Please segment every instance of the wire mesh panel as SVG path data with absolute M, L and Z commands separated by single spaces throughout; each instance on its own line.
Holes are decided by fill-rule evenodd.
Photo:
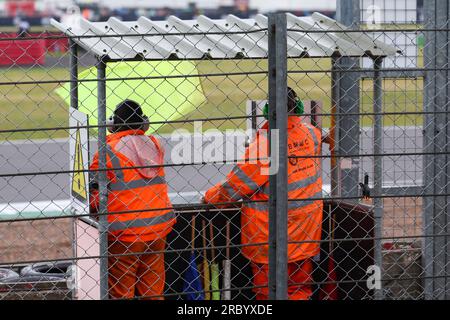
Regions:
M 423 26 L 412 1 L 359 1 L 341 1 L 337 10 L 338 22 L 319 14 L 301 18 L 286 14 L 241 19 L 231 16 L 216 21 L 200 15 L 195 21 L 175 18 L 155 22 L 144 17 L 126 23 L 112 17 L 106 22 L 91 22 L 80 18 L 70 27 L 53 20 L 55 31 L 38 34 L 0 34 L 1 69 L 0 278 L 0 299 L 145 299 L 218 300 L 283 298 L 324 300 L 357 299 L 415 299 L 448 297 L 448 216 L 445 199 L 447 186 L 445 110 L 447 86 L 446 69 L 448 44 L 447 18 L 439 16 L 435 1 L 424 1 L 424 14 L 437 23 Z M 374 14 L 380 14 L 380 24 L 374 27 Z

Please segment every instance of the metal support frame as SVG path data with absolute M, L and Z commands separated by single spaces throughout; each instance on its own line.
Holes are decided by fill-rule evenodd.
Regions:
M 287 210 L 288 206 L 287 183 L 287 89 L 287 25 L 285 13 L 269 15 L 268 23 L 269 51 L 269 126 L 270 130 L 269 139 L 270 147 L 271 167 L 279 168 L 275 174 L 270 175 L 269 180 L 270 195 L 269 200 L 269 299 L 287 300 L 287 283 L 288 279 L 287 268 Z
M 78 109 L 78 47 L 76 43 L 71 39 L 69 40 L 70 54 L 70 81 L 71 79 L 70 86 L 70 108 Z M 73 264 L 77 264 L 76 263 L 75 257 L 77 257 L 77 250 L 76 227 L 76 222 L 77 218 L 71 218 L 72 225 L 71 229 L 72 235 L 71 234 L 72 242 L 72 252 L 74 259 L 72 262 Z M 77 291 L 75 286 L 72 290 L 72 296 L 76 297 Z
M 360 80 L 361 74 L 357 72 L 344 72 L 350 70 L 355 70 L 360 68 L 360 58 L 340 57 L 334 60 L 334 69 L 344 71 L 335 74 L 334 81 L 335 90 L 337 91 L 336 112 L 340 114 L 350 113 L 354 115 L 339 116 L 335 120 L 336 139 L 335 151 L 337 154 L 344 155 L 344 158 L 337 160 L 337 164 L 343 163 L 338 166 L 336 175 L 338 176 L 337 185 L 337 195 L 345 197 L 354 197 L 359 195 L 359 188 L 358 184 L 360 180 L 359 163 L 359 157 L 349 157 L 345 159 L 345 155 L 352 155 L 359 154 L 360 150 L 360 126 L 359 115 L 357 115 L 360 111 Z M 354 29 L 358 29 L 360 22 L 360 0 L 339 0 L 337 3 L 336 15 L 339 22 Z
M 107 162 L 106 153 L 106 62 L 101 58 L 99 58 L 97 66 L 98 96 L 98 155 L 99 169 L 98 174 L 99 196 L 99 216 L 100 261 L 100 297 L 104 300 L 108 299 L 108 248 L 107 217 L 107 206 L 108 196 L 107 183 L 106 166 Z
M 449 279 L 441 276 L 448 276 L 449 264 L 449 254 L 448 237 L 444 236 L 449 222 L 448 218 L 449 210 L 447 202 L 448 197 L 436 197 L 434 203 L 435 205 L 433 226 L 435 237 L 433 242 L 434 244 L 433 265 L 434 273 L 434 290 L 433 294 L 435 299 L 448 299 L 450 294 L 447 290 Z M 443 85 L 448 83 L 448 73 L 446 69 L 448 67 L 449 43 L 447 31 L 438 31 L 436 35 L 436 50 L 435 61 L 437 70 L 435 74 L 436 82 L 435 111 L 447 111 L 449 102 L 448 95 L 448 85 Z M 446 192 L 450 178 L 447 174 L 450 171 L 446 155 L 436 155 L 434 160 L 436 177 L 433 179 L 437 193 L 442 193 Z M 435 118 L 435 152 L 444 152 L 448 150 L 449 139 L 447 134 L 448 130 L 447 116 L 439 116 Z M 449 16 L 449 5 L 448 1 L 436 1 L 436 27 L 441 28 L 447 28 Z
M 444 242 L 443 251 L 445 256 L 444 267 L 444 273 L 445 277 L 441 279 L 445 282 L 443 286 L 444 291 L 443 294 L 443 299 L 450 300 L 450 280 L 449 278 L 450 270 L 450 207 L 448 204 L 450 201 L 450 197 L 440 197 L 444 200 L 445 207 L 444 216 L 445 224 L 440 233 L 446 234 L 446 236 L 442 237 Z M 450 46 L 449 42 L 450 32 L 446 31 L 441 33 L 446 42 L 445 41 L 447 47 L 445 51 L 446 59 L 441 72 L 444 74 L 447 85 L 444 90 L 447 99 L 446 103 L 442 106 L 443 110 L 448 111 L 449 109 L 449 105 L 450 87 L 447 80 L 450 79 L 450 71 L 447 69 L 450 62 Z M 442 146 L 443 151 L 450 151 L 450 128 L 449 124 L 450 118 L 448 112 L 445 119 L 440 120 L 444 122 L 446 142 L 444 146 Z M 444 193 L 449 194 L 450 190 L 450 158 L 447 154 L 444 159 L 446 180 Z M 450 5 L 447 0 L 447 8 L 446 12 L 447 14 L 446 21 L 442 24 L 442 28 L 448 29 L 450 24 Z
M 373 165 L 374 182 L 373 191 L 375 198 L 373 199 L 375 228 L 374 233 L 375 238 L 374 249 L 374 255 L 375 265 L 379 267 L 382 271 L 382 240 L 383 214 L 383 198 L 376 197 L 382 195 L 382 177 L 383 173 L 382 168 L 382 156 L 374 156 Z M 381 155 L 383 151 L 383 143 L 382 139 L 383 131 L 383 119 L 382 110 L 383 103 L 382 82 L 383 80 L 380 71 L 382 66 L 383 58 L 381 57 L 377 57 L 373 59 L 374 67 L 373 92 L 373 111 L 375 115 L 374 117 L 373 130 L 373 150 L 374 154 Z M 379 300 L 383 299 L 383 291 L 382 287 L 375 291 L 375 298 Z M 380 286 L 382 286 L 382 282 L 380 280 Z
M 448 275 L 450 271 L 449 236 L 448 238 L 450 219 L 450 211 L 447 197 L 437 196 L 424 199 L 423 217 L 425 238 L 423 242 L 424 261 L 423 266 L 425 273 L 425 299 L 450 299 L 450 281 Z M 448 31 L 427 31 L 425 38 L 426 42 L 424 52 L 424 67 L 429 70 L 425 71 L 424 92 L 424 111 L 441 112 L 448 111 L 449 101 L 448 97 L 449 91 L 448 80 L 449 74 L 447 67 L 450 60 L 449 56 L 450 50 L 448 39 Z M 448 164 L 448 155 L 426 155 L 424 159 L 424 184 L 425 192 L 431 194 L 447 193 L 450 188 L 450 168 Z M 424 152 L 448 152 L 450 129 L 448 123 L 448 116 L 443 116 L 439 114 L 425 114 L 424 125 Z M 426 29 L 448 28 L 448 21 L 450 17 L 450 6 L 447 1 L 427 0 L 424 2 Z
M 78 109 L 78 45 L 72 40 L 69 41 L 70 49 L 70 81 L 71 79 L 70 88 L 70 107 L 76 109 Z
M 331 167 L 331 197 L 341 197 L 340 179 L 340 175 L 339 164 L 340 158 L 334 156 L 338 154 L 339 145 L 339 132 L 340 134 L 339 126 L 339 122 L 337 118 L 337 106 L 339 103 L 339 75 L 336 64 L 337 62 L 337 57 L 333 56 L 331 59 L 332 66 L 331 79 L 331 115 L 332 113 L 330 130 L 329 134 L 331 138 L 330 147 L 330 151 L 331 157 L 330 161 Z
M 432 237 L 426 237 L 433 234 L 433 229 L 434 201 L 435 197 L 425 197 L 423 200 L 423 225 L 425 237 L 423 241 L 423 267 L 425 279 L 424 280 L 424 295 L 425 299 L 433 299 L 433 259 L 434 245 Z M 431 182 L 434 176 L 434 164 L 432 152 L 434 152 L 434 115 L 426 113 L 424 116 L 424 144 L 424 151 L 431 154 L 423 156 L 423 161 L 424 175 L 423 179 L 424 183 L 424 192 L 428 194 L 434 194 L 434 183 Z M 424 103 L 423 110 L 426 112 L 434 111 L 435 82 L 434 71 L 426 71 L 424 78 Z M 435 61 L 436 45 L 435 32 L 425 32 L 424 61 L 424 68 L 435 68 Z M 424 3 L 424 21 L 429 24 L 424 26 L 426 28 L 434 27 L 436 17 L 435 4 L 430 1 Z

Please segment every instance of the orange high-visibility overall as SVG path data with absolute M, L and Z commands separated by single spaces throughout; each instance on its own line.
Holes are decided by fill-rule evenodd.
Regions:
M 159 142 L 155 137 L 145 135 L 143 130 L 128 130 L 111 134 L 107 138 L 107 168 L 116 169 L 107 171 L 108 185 L 108 200 L 107 204 L 108 222 L 109 254 L 118 255 L 109 258 L 109 291 L 112 298 L 132 298 L 137 295 L 144 296 L 163 294 L 165 277 L 164 266 L 164 258 L 161 253 L 153 254 L 152 251 L 162 251 L 165 246 L 165 238 L 176 221 L 168 195 L 168 190 L 165 179 L 164 167 L 160 166 L 163 162 L 164 152 Z M 94 190 L 91 194 L 91 208 L 96 213 L 99 201 L 98 190 Z M 98 152 L 94 157 L 90 170 L 98 170 Z M 94 181 L 99 173 L 94 171 Z M 132 253 L 135 255 L 119 255 Z M 131 167 L 139 167 L 131 169 L 125 169 Z
M 288 198 L 297 200 L 288 202 L 288 255 L 289 287 L 288 291 L 290 299 L 308 299 L 311 294 L 311 286 L 302 282 L 310 282 L 312 268 L 310 259 L 319 253 L 323 204 L 323 200 L 311 200 L 315 198 L 322 198 L 321 160 L 310 156 L 321 155 L 321 132 L 316 128 L 306 123 L 302 123 L 300 117 L 290 116 L 288 120 L 288 155 L 305 158 L 288 158 Z M 249 201 L 242 204 L 241 227 L 241 242 L 246 245 L 242 249 L 243 255 L 253 263 L 254 286 L 267 286 L 268 258 L 268 245 L 260 245 L 248 246 L 249 244 L 268 243 L 269 224 L 268 208 L 269 190 L 268 160 L 262 160 L 268 156 L 268 122 L 258 131 L 255 138 L 245 152 L 245 161 L 238 163 L 228 175 L 225 181 L 218 184 L 206 192 L 205 199 L 206 203 L 219 203 L 235 201 L 242 199 Z M 257 298 L 267 298 L 268 287 L 257 289 Z

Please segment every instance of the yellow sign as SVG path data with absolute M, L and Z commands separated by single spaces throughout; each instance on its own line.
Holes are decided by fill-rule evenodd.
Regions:
M 85 178 L 84 167 L 83 155 L 82 148 L 80 133 L 80 129 L 77 127 L 76 133 L 76 137 L 74 157 L 73 168 L 72 182 L 71 191 L 72 196 L 83 202 L 87 201 L 87 190 Z

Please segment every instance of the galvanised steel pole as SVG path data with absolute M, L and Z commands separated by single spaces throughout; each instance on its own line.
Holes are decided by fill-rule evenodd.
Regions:
M 448 205 L 447 198 L 442 196 L 434 198 L 433 234 L 437 236 L 433 238 L 434 251 L 433 260 L 434 281 L 433 299 L 445 300 L 449 298 L 449 293 L 446 289 L 449 279 L 449 261 L 447 260 L 449 247 L 446 236 L 446 229 L 450 221 L 447 220 Z M 435 87 L 434 110 L 438 112 L 444 112 L 448 111 L 448 94 L 449 80 L 447 76 L 449 49 L 449 43 L 448 32 L 444 29 L 448 28 L 449 1 L 436 1 L 436 10 L 435 27 L 444 30 L 436 32 L 436 39 L 435 66 L 437 69 L 434 75 L 436 80 Z M 448 164 L 446 155 L 441 155 L 434 156 L 435 172 L 435 176 L 433 180 L 436 194 L 445 193 L 450 179 L 447 175 Z M 447 151 L 448 141 L 447 132 L 448 128 L 447 116 L 435 116 L 435 122 L 434 151 L 439 153 Z
M 429 70 L 425 70 L 424 79 L 424 101 L 423 109 L 426 114 L 424 114 L 424 123 L 423 127 L 424 133 L 423 151 L 427 153 L 435 152 L 435 143 L 434 139 L 435 133 L 435 124 L 436 116 L 429 113 L 435 111 L 434 100 L 436 92 L 435 62 L 436 50 L 436 31 L 429 31 L 424 33 L 425 38 L 424 55 L 424 68 Z M 422 265 L 424 272 L 424 298 L 428 300 L 433 299 L 433 290 L 434 284 L 433 273 L 434 238 L 432 237 L 433 233 L 433 222 L 435 197 L 423 197 L 423 230 L 425 237 L 423 240 L 422 249 L 424 256 Z M 425 155 L 423 158 L 423 166 L 424 170 L 423 174 L 424 194 L 434 194 L 436 182 L 434 181 L 435 171 L 434 155 Z M 424 0 L 424 29 L 433 29 L 436 25 L 436 19 L 435 0 Z
M 337 88 L 339 90 L 338 99 L 336 107 L 338 114 L 350 113 L 348 115 L 336 117 L 337 136 L 339 139 L 336 144 L 336 153 L 344 157 L 336 161 L 341 165 L 337 168 L 339 177 L 337 182 L 339 196 L 346 197 L 353 197 L 358 196 L 359 192 L 360 172 L 360 158 L 352 156 L 360 153 L 360 117 L 357 115 L 360 111 L 360 74 L 357 72 L 344 72 L 360 68 L 360 58 L 340 57 L 335 62 L 337 69 L 341 70 L 336 78 Z M 336 20 L 352 29 L 359 29 L 360 19 L 360 0 L 340 0 L 336 2 Z
M 444 279 L 445 283 L 443 299 L 448 300 L 450 299 L 450 238 L 450 206 L 447 204 L 450 202 L 450 198 L 446 197 L 445 201 L 446 205 L 445 216 L 445 229 L 442 231 L 447 235 L 444 239 L 444 243 L 445 245 L 443 250 L 445 253 L 445 273 L 446 277 Z M 445 38 L 446 36 L 446 46 L 447 60 L 446 65 L 442 68 L 446 74 L 446 98 L 447 100 L 444 107 L 445 111 L 449 111 L 450 84 L 448 79 L 450 79 L 450 71 L 446 68 L 450 62 L 450 45 L 449 41 L 450 33 L 447 31 L 442 33 Z M 445 148 L 443 148 L 446 152 L 450 152 L 450 126 L 447 124 L 450 120 L 448 113 L 445 121 L 446 125 L 446 139 Z M 445 186 L 446 188 L 445 193 L 448 194 L 450 193 L 450 167 L 448 164 L 446 167 L 446 174 L 445 172 L 446 182 Z M 444 29 L 448 29 L 450 24 L 450 5 L 447 0 L 447 14 L 446 21 L 443 27 Z M 447 165 L 450 161 L 449 155 L 446 160 Z
M 70 107 L 74 109 L 78 109 L 78 47 L 76 43 L 71 39 L 69 40 L 70 52 L 70 81 L 71 79 L 70 88 Z
M 439 152 L 445 152 L 448 147 L 450 131 L 447 118 L 437 114 L 432 114 L 428 112 L 444 112 L 448 110 L 448 101 L 449 87 L 447 66 L 450 61 L 449 55 L 450 51 L 447 31 L 450 15 L 450 6 L 448 1 L 432 0 L 424 0 L 424 13 L 425 29 L 434 30 L 425 32 L 424 62 L 425 71 L 424 80 L 424 111 L 428 113 L 424 115 L 424 152 L 428 153 Z M 450 221 L 448 217 L 448 200 L 444 197 L 423 197 L 423 226 L 424 230 L 423 249 L 424 291 L 425 299 L 448 299 L 450 294 L 448 277 L 449 269 L 449 238 L 444 236 L 448 233 Z M 424 194 L 437 194 L 444 193 L 449 188 L 448 183 L 449 166 L 445 155 L 426 155 L 423 160 L 424 176 Z M 441 27 L 444 31 L 438 31 Z
M 287 28 L 286 15 L 282 13 L 269 15 L 268 25 L 269 39 L 269 122 L 270 132 L 269 136 L 271 163 L 271 174 L 269 178 L 270 195 L 269 200 L 269 299 L 287 300 L 287 264 L 288 258 L 287 253 L 288 239 L 287 235 L 288 209 L 287 181 L 288 177 L 287 170 L 287 48 Z
M 374 247 L 374 255 L 375 265 L 379 267 L 381 271 L 381 279 L 383 276 L 382 253 L 382 242 L 380 239 L 382 238 L 383 214 L 383 199 L 378 196 L 382 196 L 382 160 L 383 144 L 382 140 L 383 128 L 383 115 L 382 117 L 383 105 L 382 80 L 380 69 L 382 68 L 383 57 L 375 57 L 373 61 L 374 65 L 373 94 L 373 110 L 374 114 L 373 135 L 373 153 L 375 154 L 373 162 L 374 180 L 374 198 L 373 202 L 374 208 L 374 216 L 375 228 L 374 232 L 375 240 Z M 375 298 L 379 300 L 383 299 L 383 294 L 382 281 L 379 281 L 381 288 L 376 289 L 375 294 Z
M 339 132 L 340 134 L 339 125 L 340 122 L 337 118 L 336 114 L 338 111 L 339 98 L 340 93 L 339 84 L 340 84 L 339 79 L 338 65 L 337 63 L 338 57 L 332 55 L 331 61 L 332 65 L 331 80 L 331 122 L 329 135 L 331 139 L 330 140 L 330 155 L 331 153 L 330 165 L 331 173 L 330 171 L 331 179 L 331 197 L 341 197 L 341 186 L 339 176 L 340 176 L 339 163 L 339 158 L 335 157 L 336 153 L 339 148 Z
M 78 109 L 78 51 L 77 44 L 71 39 L 69 39 L 70 53 L 70 106 L 71 109 Z M 77 218 L 72 218 L 72 229 L 71 227 L 72 235 L 72 252 L 74 259 L 71 263 L 76 266 L 77 249 L 76 228 L 76 222 Z M 76 285 L 72 290 L 72 297 L 76 299 L 77 290 Z M 77 279 L 73 280 L 77 282 Z
M 98 94 L 98 155 L 99 169 L 98 174 L 99 196 L 99 213 L 100 257 L 100 296 L 102 300 L 108 299 L 108 254 L 107 211 L 107 206 L 108 196 L 106 171 L 101 169 L 106 169 L 107 158 L 106 157 L 106 75 L 106 62 L 100 57 L 97 66 Z
M 273 14 L 268 15 L 268 98 L 269 104 L 268 117 L 269 127 L 270 131 L 268 135 L 270 148 L 269 149 L 269 156 L 272 156 L 273 143 L 272 136 L 270 133 L 276 126 L 276 108 L 274 108 L 277 99 L 276 92 L 276 57 L 275 53 L 276 39 L 276 27 Z M 269 270 L 268 281 L 269 299 L 273 301 L 276 297 L 276 256 L 277 252 L 276 239 L 276 201 L 277 179 L 275 175 L 269 175 L 269 237 L 268 241 L 269 251 Z

